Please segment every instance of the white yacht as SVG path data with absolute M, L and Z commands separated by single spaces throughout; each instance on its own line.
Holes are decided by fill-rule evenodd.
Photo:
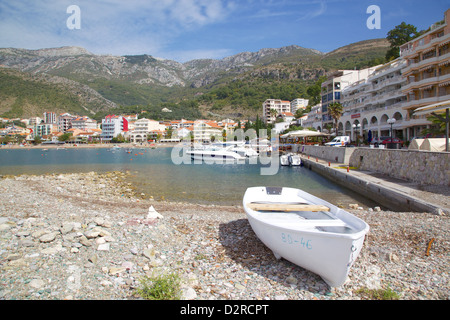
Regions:
M 241 154 L 235 151 L 235 145 L 230 145 L 225 147 L 221 144 L 211 144 L 213 145 L 200 146 L 196 146 L 191 149 L 186 151 L 186 154 L 190 155 L 193 160 L 201 160 L 206 162 L 217 163 L 228 163 L 245 162 L 247 156 Z

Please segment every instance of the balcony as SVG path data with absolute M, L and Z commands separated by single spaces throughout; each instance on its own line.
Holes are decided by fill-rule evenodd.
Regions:
M 432 104 L 442 102 L 449 100 L 450 100 L 450 94 L 448 95 L 438 96 L 428 97 L 420 99 L 414 99 L 404 103 L 403 108 L 404 109 L 409 109 Z
M 440 76 L 427 78 L 428 79 L 424 79 L 410 83 L 402 87 L 402 91 L 404 92 L 408 92 L 412 90 L 422 88 L 422 87 L 431 85 L 438 84 L 445 81 L 450 81 L 450 74 Z
M 450 52 L 445 54 L 444 55 L 426 59 L 416 63 L 413 63 L 407 67 L 402 70 L 402 74 L 405 76 L 410 73 L 419 69 L 426 66 L 436 64 L 440 62 L 445 60 L 450 59 Z

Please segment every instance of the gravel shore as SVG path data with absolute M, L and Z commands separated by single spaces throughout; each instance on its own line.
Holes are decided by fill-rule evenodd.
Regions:
M 210 300 L 222 299 L 233 300 L 355 300 L 366 299 L 360 289 L 392 289 L 402 300 L 448 300 L 450 296 L 449 267 L 449 216 L 424 213 L 377 211 L 372 208 L 346 209 L 367 222 L 371 228 L 360 255 L 353 266 L 347 282 L 339 288 L 330 288 L 320 277 L 285 260 L 277 261 L 271 252 L 257 238 L 249 225 L 242 207 L 224 207 L 154 201 L 150 195 L 136 194 L 126 179 L 127 173 L 114 172 L 102 175 L 93 172 L 84 174 L 52 174 L 40 176 L 4 176 L 0 181 L 0 300 L 58 300 L 65 299 L 84 300 L 139 299 L 135 291 L 144 275 L 176 272 L 182 277 L 183 299 Z M 160 215 L 148 215 L 151 205 Z

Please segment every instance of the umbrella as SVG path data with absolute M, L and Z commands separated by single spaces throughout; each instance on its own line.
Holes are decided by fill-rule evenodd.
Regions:
M 282 138 L 293 137 L 311 137 L 324 136 L 328 136 L 330 135 L 321 132 L 308 130 L 296 130 L 298 131 L 293 131 L 289 132 L 286 134 L 281 136 Z

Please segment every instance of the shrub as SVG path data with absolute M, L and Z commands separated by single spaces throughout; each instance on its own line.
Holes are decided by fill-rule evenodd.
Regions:
M 137 294 L 145 299 L 150 300 L 180 300 L 180 291 L 181 281 L 179 275 L 175 273 L 171 273 L 164 275 L 159 275 L 151 277 L 146 276 L 140 280 L 141 284 L 141 287 L 137 289 Z

